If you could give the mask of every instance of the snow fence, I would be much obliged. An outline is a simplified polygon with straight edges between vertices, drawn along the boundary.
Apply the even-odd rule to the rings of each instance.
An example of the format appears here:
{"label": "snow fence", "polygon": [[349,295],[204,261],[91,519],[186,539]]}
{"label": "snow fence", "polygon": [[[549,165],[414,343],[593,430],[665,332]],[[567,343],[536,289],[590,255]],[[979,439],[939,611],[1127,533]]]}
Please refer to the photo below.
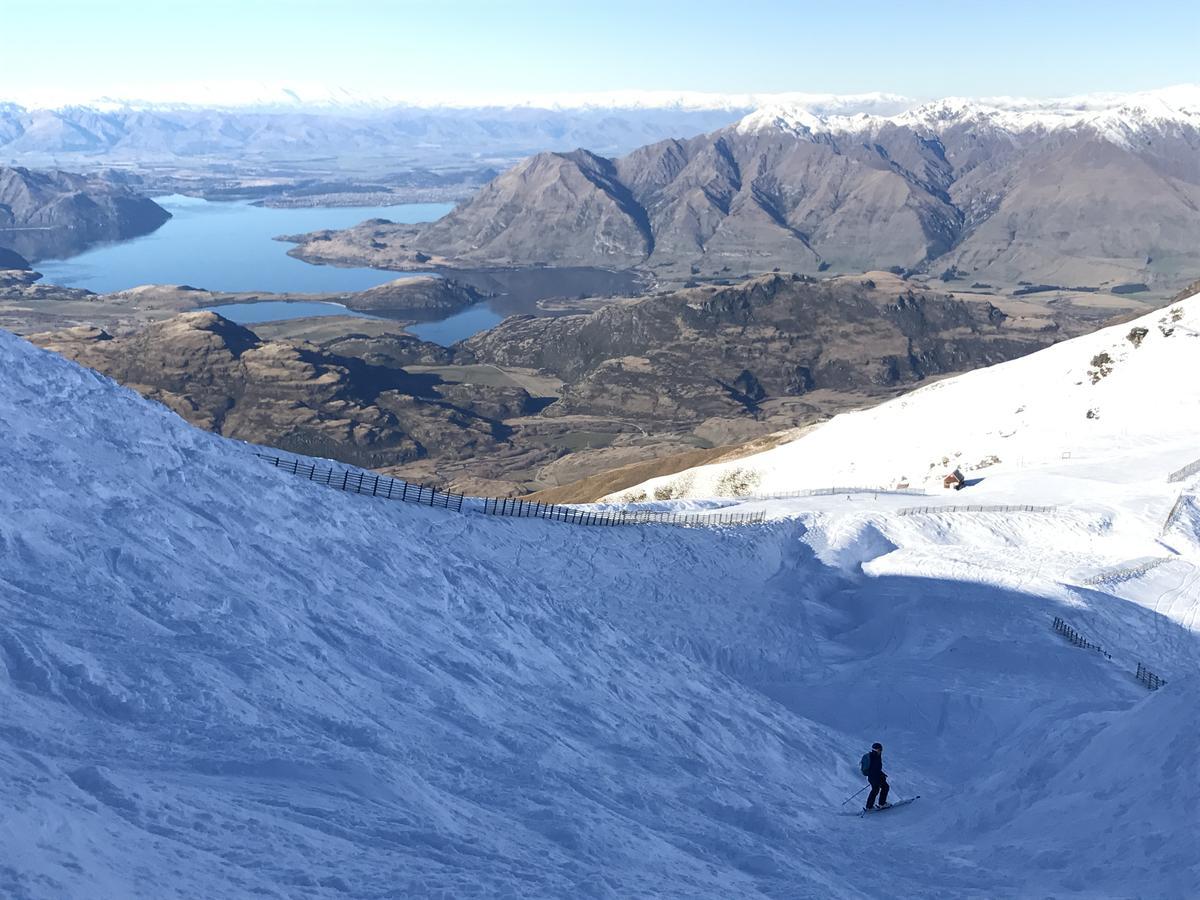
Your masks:
{"label": "snow fence", "polygon": [[258,457],[279,469],[328,487],[382,499],[409,502],[461,512],[465,501],[471,501],[487,515],[538,518],[578,525],[605,526],[659,524],[689,526],[723,526],[756,524],[765,521],[765,513],[682,514],[646,511],[596,511],[590,509],[505,498],[469,498],[460,493],[444,491],[358,470],[319,467],[315,464],[257,452]]}

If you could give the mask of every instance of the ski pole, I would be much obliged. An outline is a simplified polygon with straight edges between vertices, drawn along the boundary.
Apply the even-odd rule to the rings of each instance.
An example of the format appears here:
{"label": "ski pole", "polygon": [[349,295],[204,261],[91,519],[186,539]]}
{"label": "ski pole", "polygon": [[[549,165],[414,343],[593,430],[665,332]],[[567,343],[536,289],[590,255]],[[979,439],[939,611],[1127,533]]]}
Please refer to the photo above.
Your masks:
{"label": "ski pole", "polygon": [[860,794],[865,790],[867,786],[865,786],[853,794],[849,797],[844,800],[841,805],[844,805],[856,797]]}

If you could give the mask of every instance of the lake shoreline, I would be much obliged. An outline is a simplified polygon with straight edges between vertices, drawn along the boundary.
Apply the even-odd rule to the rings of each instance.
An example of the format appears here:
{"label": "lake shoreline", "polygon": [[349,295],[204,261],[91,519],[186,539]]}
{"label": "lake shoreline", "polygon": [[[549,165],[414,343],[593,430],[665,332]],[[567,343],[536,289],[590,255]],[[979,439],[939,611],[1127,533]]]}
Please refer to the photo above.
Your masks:
{"label": "lake shoreline", "polygon": [[[392,207],[280,208],[257,206],[250,200],[218,201],[173,195],[157,198],[173,217],[151,234],[128,241],[113,242],[66,259],[45,261],[38,268],[44,278],[35,290],[26,290],[23,298],[33,301],[54,296],[58,285],[64,298],[83,301],[83,291],[120,298],[113,318],[138,319],[128,298],[135,290],[143,303],[154,293],[160,298],[149,312],[158,317],[166,307],[178,311],[219,306],[273,304],[263,311],[280,317],[262,320],[252,312],[229,317],[246,325],[314,316],[362,318],[361,313],[394,321],[446,346],[493,326],[511,315],[553,316],[591,311],[571,306],[580,299],[636,295],[644,291],[649,279],[642,273],[597,268],[529,266],[462,268],[420,264],[402,270],[356,265],[351,261],[314,259],[279,248],[289,233],[312,231],[315,225],[336,228],[380,218],[405,224],[435,218],[452,209],[451,204],[404,204]],[[439,293],[427,284],[433,279],[443,279],[442,297],[420,298],[406,280],[425,282],[424,294]],[[345,311],[326,311],[311,304],[341,304]],[[192,303],[202,293],[218,299]],[[406,293],[402,303],[388,292]]]}
{"label": "lake shoreline", "polygon": [[98,293],[112,293],[147,284],[187,284],[227,293],[255,292],[297,294],[349,293],[368,289],[399,277],[400,271],[358,267],[336,268],[312,266],[281,250],[277,237],[298,229],[346,226],[385,216],[391,221],[414,222],[433,220],[453,207],[449,203],[409,204],[381,207],[317,207],[279,208],[256,206],[248,200],[214,201],[173,194],[156,200],[172,217],[154,232],[129,240],[111,242],[65,258],[39,261],[37,268],[48,282],[71,288],[82,288]]}

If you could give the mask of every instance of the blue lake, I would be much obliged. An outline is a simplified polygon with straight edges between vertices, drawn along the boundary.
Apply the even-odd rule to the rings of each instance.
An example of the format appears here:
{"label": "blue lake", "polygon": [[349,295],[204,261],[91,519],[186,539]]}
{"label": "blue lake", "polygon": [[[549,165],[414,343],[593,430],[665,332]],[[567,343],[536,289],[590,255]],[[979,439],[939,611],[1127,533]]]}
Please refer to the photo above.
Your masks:
{"label": "blue lake", "polygon": [[[332,316],[346,316],[366,318],[387,318],[387,311],[378,311],[378,316],[350,309],[337,302],[299,301],[262,301],[204,307],[240,325],[246,325],[300,318]],[[504,314],[492,308],[492,303],[485,301],[467,309],[438,320],[421,322],[406,326],[406,331],[424,340],[447,346],[500,323],[505,318]],[[395,311],[403,318],[410,320],[412,311]]]}
{"label": "blue lake", "polygon": [[155,199],[174,216],[154,233],[128,241],[104,245],[65,260],[42,260],[35,266],[46,282],[106,293],[145,284],[184,284],[218,291],[316,293],[359,291],[382,284],[406,273],[385,270],[312,265],[286,255],[293,245],[273,240],[278,235],[350,227],[370,218],[382,218],[401,223],[431,221],[452,210],[452,204],[436,203],[375,207],[279,209],[253,206],[247,201],[209,202],[198,198],[172,196]]}
{"label": "blue lake", "polygon": [[[273,239],[281,235],[350,227],[376,217],[404,224],[435,220],[453,209],[452,204],[438,203],[372,207],[281,209],[254,206],[248,201],[213,202],[175,195],[155,199],[174,216],[154,233],[135,239],[104,245],[65,260],[40,260],[34,265],[46,282],[104,293],[150,284],[184,284],[215,291],[255,293],[346,293],[368,289],[410,273],[386,270],[313,265],[286,255],[293,245]],[[425,340],[447,345],[498,324],[507,314],[558,315],[541,309],[537,302],[543,298],[627,294],[636,291],[640,281],[631,273],[587,268],[529,267],[510,269],[497,268],[446,272],[447,276],[471,285],[489,298],[468,309],[440,319],[412,325],[408,330]],[[265,301],[213,308],[231,320],[246,325],[308,316],[363,315],[336,304],[309,301]],[[419,310],[372,311],[372,317],[422,318]]]}
{"label": "blue lake", "polygon": [[408,326],[406,330],[423,340],[447,346],[499,324],[505,317],[503,313],[496,310],[491,302],[484,302],[438,321],[424,322]]}

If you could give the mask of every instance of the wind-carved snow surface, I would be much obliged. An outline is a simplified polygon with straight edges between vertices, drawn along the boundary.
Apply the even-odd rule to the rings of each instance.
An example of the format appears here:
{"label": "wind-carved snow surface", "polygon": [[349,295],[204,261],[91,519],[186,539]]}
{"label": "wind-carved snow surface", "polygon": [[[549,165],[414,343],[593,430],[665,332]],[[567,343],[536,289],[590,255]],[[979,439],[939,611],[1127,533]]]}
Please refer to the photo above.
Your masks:
{"label": "wind-carved snow surface", "polygon": [[[0,331],[0,768],[0,895],[7,897],[808,897],[1189,896],[1200,877],[1194,831],[1197,634],[1180,621],[1196,590],[1180,580],[1193,564],[1199,515],[1189,506],[1148,578],[1160,579],[1161,610],[1098,585],[1084,589],[1051,569],[1067,553],[1085,568],[1110,519],[1092,510],[1068,519],[908,517],[839,497],[767,504],[778,520],[743,530],[636,527],[597,529],[448,512],[339,493],[261,465],[246,446],[203,433],[113,383]],[[838,814],[857,807],[857,760],[872,740],[882,740],[894,796],[923,795],[918,804],[867,820]],[[1112,650],[1113,659],[1066,645],[1048,627],[1055,614]],[[1126,671],[1140,653],[1171,683],[1151,696]]]}
{"label": "wind-carved snow surface", "polygon": [[922,104],[902,112],[881,115],[865,110],[846,115],[837,110],[826,112],[801,103],[773,102],[742,118],[736,127],[739,132],[783,131],[806,138],[821,135],[877,133],[883,126],[894,125],[909,127],[921,133],[937,135],[952,127],[968,126],[976,130],[1022,135],[1085,129],[1110,142],[1125,146],[1146,133],[1172,133],[1181,127],[1200,128],[1200,85],[1179,85],[1159,90],[1125,94],[1106,93],[1056,99],[988,98],[946,98]]}

